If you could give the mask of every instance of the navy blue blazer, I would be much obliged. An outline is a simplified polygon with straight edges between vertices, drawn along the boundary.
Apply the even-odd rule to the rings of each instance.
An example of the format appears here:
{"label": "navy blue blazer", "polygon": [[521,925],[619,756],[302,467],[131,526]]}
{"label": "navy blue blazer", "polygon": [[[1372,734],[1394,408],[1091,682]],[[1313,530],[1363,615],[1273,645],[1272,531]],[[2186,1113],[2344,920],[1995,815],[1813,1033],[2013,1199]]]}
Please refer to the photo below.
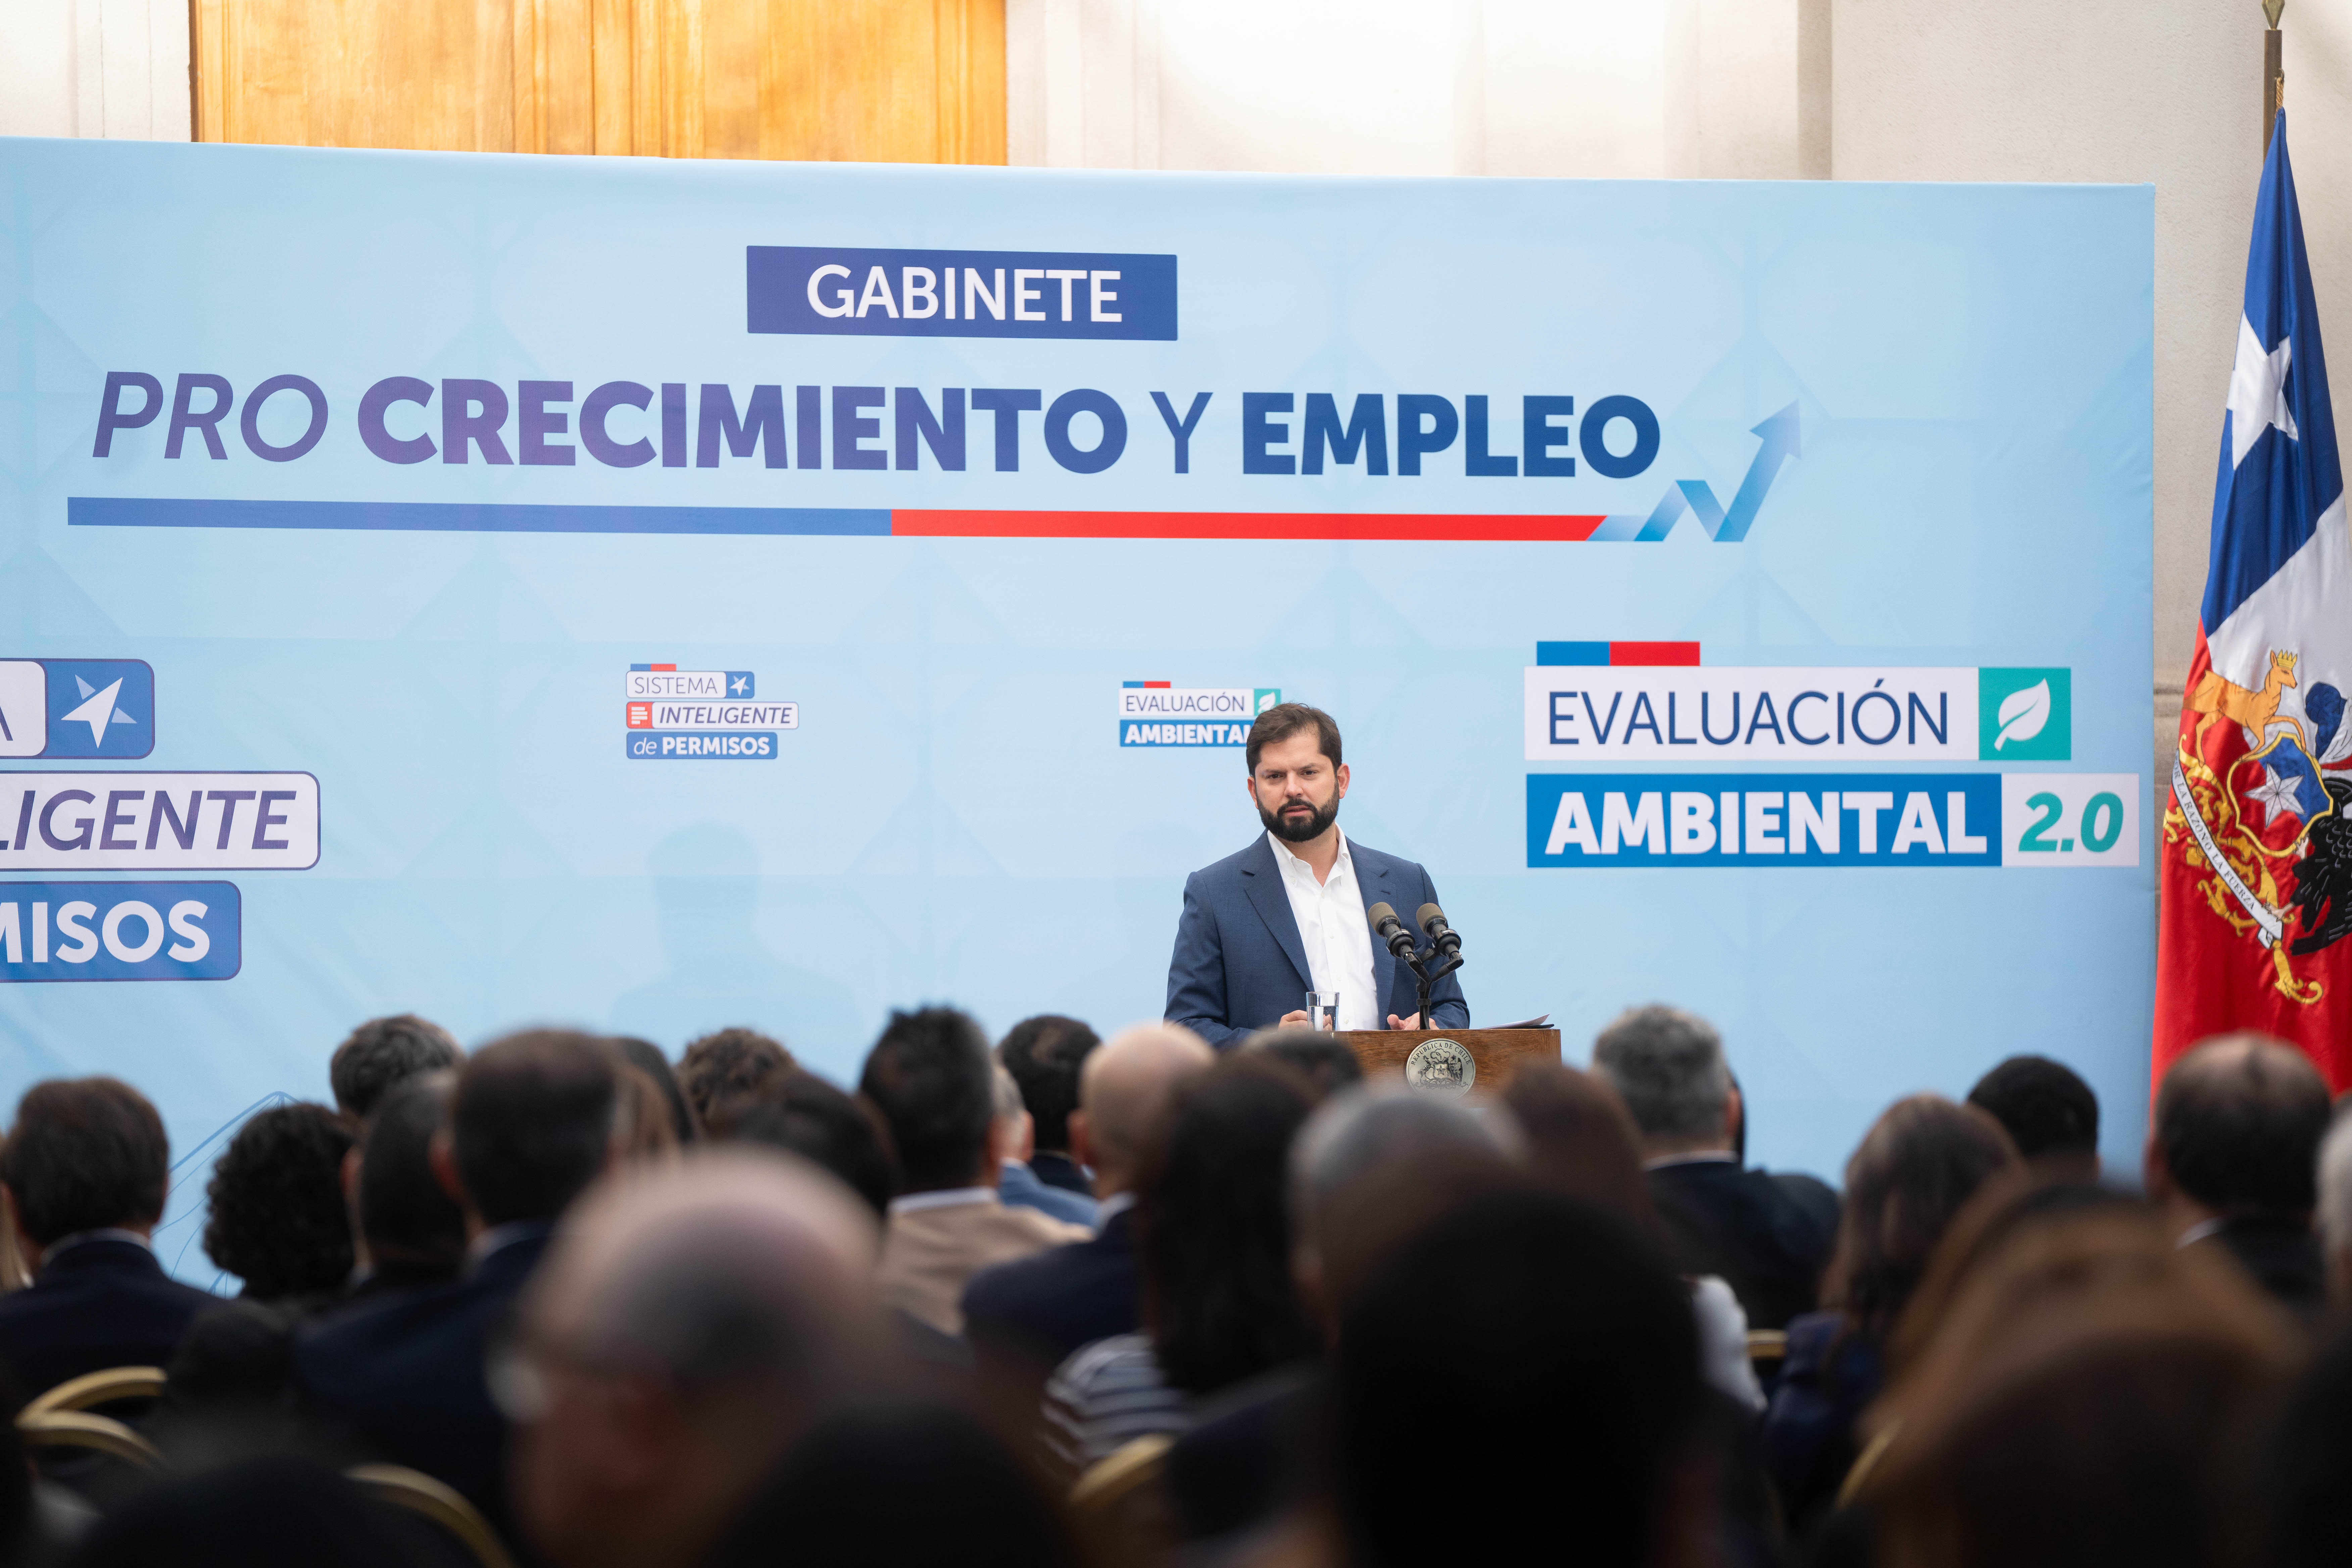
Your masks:
{"label": "navy blue blazer", "polygon": [[316,1321],[299,1337],[293,1358],[298,1397],[311,1420],[372,1455],[431,1474],[463,1493],[510,1540],[504,1481],[508,1426],[488,1389],[485,1367],[489,1344],[506,1324],[517,1298],[551,1240],[552,1226],[536,1228],[490,1253],[460,1279],[348,1306]]}
{"label": "navy blue blazer", "polygon": [[171,1279],[147,1247],[130,1241],[102,1238],[77,1242],[47,1258],[28,1287],[0,1295],[0,1360],[26,1400],[74,1377],[119,1365],[165,1365],[197,1313],[222,1300]]}
{"label": "navy blue blazer", "polygon": [[1035,1415],[1045,1383],[1056,1366],[1083,1344],[1140,1329],[1139,1264],[1134,1249],[1132,1209],[1123,1207],[1090,1239],[1061,1246],[976,1273],[961,1297],[965,1335],[990,1393],[1006,1401],[1005,1407]]}
{"label": "navy blue blazer", "polygon": [[[1165,1016],[1222,1049],[1303,1005],[1312,973],[1271,846],[1262,833],[1243,851],[1195,872],[1188,879],[1170,970]],[[1426,946],[1413,913],[1423,903],[1437,901],[1433,884],[1421,865],[1378,852],[1350,838],[1349,850],[1364,903],[1388,902]],[[1380,1002],[1375,1009],[1383,1028],[1389,1016],[1410,1016],[1419,1005],[1415,977],[1375,935],[1370,942]],[[1447,975],[1433,990],[1431,1027],[1466,1029],[1471,1016],[1457,975]]]}

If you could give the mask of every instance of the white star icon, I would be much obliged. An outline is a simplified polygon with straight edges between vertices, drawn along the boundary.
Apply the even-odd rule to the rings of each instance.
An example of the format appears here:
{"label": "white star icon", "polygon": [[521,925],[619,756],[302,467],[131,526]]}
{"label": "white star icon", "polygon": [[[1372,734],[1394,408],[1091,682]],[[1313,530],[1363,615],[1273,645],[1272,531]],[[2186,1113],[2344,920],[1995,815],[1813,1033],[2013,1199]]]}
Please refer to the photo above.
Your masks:
{"label": "white star icon", "polygon": [[748,685],[748,679],[738,676],[732,684],[735,694],[740,695],[743,694]]}
{"label": "white star icon", "polygon": [[2291,358],[2292,338],[2283,337],[2275,349],[2265,353],[2250,322],[2242,315],[2241,331],[2225,406],[2231,417],[2232,468],[2238,467],[2265,429],[2274,425],[2291,440],[2299,437],[2284,396],[2284,386]]}
{"label": "white star icon", "polygon": [[2274,825],[2281,815],[2290,815],[2299,821],[2303,815],[2299,804],[2301,778],[2299,774],[2283,774],[2266,768],[2267,784],[2248,792],[2252,799],[2263,803],[2267,809],[2265,826]]}
{"label": "white star icon", "polygon": [[59,722],[85,722],[90,727],[93,746],[102,746],[109,723],[136,724],[129,714],[116,711],[115,705],[122,682],[120,678],[100,690],[93,688],[77,675],[76,683],[85,700],[80,705],[61,716]]}

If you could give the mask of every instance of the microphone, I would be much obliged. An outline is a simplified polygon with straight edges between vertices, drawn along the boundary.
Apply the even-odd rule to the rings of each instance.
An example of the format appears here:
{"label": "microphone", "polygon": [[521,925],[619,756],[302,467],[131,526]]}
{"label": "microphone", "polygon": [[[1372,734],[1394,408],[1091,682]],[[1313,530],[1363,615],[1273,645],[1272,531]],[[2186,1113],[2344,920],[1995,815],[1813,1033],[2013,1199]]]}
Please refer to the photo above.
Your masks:
{"label": "microphone", "polygon": [[1384,942],[1394,956],[1403,960],[1413,954],[1414,942],[1412,934],[1407,930],[1392,907],[1384,901],[1370,906],[1366,915],[1373,930]]}
{"label": "microphone", "polygon": [[1440,907],[1432,901],[1422,906],[1416,912],[1416,920],[1429,936],[1439,954],[1449,957],[1458,955],[1461,946],[1461,936],[1452,929]]}

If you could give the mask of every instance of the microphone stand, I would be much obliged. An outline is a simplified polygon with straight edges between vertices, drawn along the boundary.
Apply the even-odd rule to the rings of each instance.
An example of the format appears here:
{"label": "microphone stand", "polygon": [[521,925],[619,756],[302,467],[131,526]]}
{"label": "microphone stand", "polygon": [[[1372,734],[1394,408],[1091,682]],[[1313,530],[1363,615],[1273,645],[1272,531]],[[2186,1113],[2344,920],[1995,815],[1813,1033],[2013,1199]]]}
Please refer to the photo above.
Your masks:
{"label": "microphone stand", "polygon": [[1435,983],[1463,966],[1464,961],[1457,951],[1433,971],[1426,967],[1431,960],[1437,958],[1439,950],[1434,942],[1425,952],[1413,952],[1411,938],[1406,936],[1403,951],[1391,950],[1395,956],[1406,963],[1417,980],[1419,1016],[1423,1029],[1435,1029],[1431,1009],[1431,992]]}

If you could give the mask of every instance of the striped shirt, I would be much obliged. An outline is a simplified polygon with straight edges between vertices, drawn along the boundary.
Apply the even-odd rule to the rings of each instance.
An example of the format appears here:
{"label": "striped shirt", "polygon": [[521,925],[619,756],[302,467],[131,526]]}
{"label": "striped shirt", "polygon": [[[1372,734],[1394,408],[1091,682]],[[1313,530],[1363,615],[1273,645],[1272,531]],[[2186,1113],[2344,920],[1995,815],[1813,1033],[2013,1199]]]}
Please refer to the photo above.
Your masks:
{"label": "striped shirt", "polygon": [[1132,1332],[1083,1345],[1062,1363],[1046,1384],[1042,1412],[1045,1443],[1068,1475],[1074,1477],[1136,1438],[1155,1434],[1181,1435],[1192,1424],[1192,1399],[1164,1383],[1149,1336]]}

